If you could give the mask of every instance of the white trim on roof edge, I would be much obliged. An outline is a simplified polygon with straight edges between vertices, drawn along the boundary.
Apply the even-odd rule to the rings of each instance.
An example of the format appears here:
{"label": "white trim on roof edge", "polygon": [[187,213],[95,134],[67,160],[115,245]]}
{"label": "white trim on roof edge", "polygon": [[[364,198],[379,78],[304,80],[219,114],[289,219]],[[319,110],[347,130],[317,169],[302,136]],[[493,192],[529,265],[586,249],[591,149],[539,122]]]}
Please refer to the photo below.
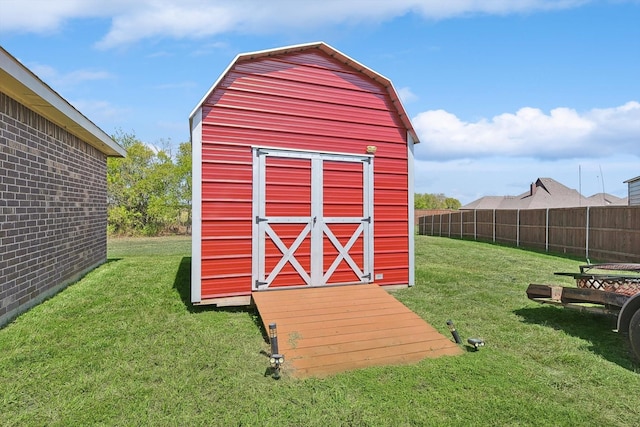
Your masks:
{"label": "white trim on roof edge", "polygon": [[637,176],[637,177],[629,179],[625,181],[622,182],[624,183],[631,183],[637,181],[639,181],[640,180],[640,176]]}
{"label": "white trim on roof edge", "polygon": [[108,135],[26,67],[0,46],[0,90],[7,95],[93,146],[108,156],[117,157],[122,157],[126,156],[126,150],[118,144]]}
{"label": "white trim on roof edge", "polygon": [[192,127],[191,122],[195,114],[208,98],[236,63],[243,60],[283,54],[317,48],[358,71],[366,75],[370,78],[383,84],[390,96],[399,116],[412,138],[414,145],[420,142],[397,92],[394,87],[390,79],[378,73],[345,54],[323,42],[319,41],[270,49],[239,54],[232,61],[209,89],[189,115],[190,127]]}

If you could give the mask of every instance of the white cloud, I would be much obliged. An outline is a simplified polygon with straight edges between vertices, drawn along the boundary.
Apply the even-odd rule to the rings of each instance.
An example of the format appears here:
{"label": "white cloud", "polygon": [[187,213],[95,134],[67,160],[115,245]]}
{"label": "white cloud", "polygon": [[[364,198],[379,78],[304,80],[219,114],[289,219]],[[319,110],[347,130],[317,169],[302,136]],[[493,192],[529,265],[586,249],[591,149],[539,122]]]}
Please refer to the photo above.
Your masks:
{"label": "white cloud", "polygon": [[104,123],[116,123],[125,120],[133,114],[130,108],[124,108],[115,106],[107,101],[83,99],[79,99],[70,102],[75,108],[99,126],[103,126]]}
{"label": "white cloud", "polygon": [[81,18],[98,18],[111,19],[111,26],[108,32],[97,45],[102,48],[111,48],[136,42],[143,39],[161,37],[184,38],[198,38],[217,35],[228,32],[254,33],[275,32],[285,29],[305,29],[342,23],[381,22],[409,13],[416,13],[428,19],[442,19],[473,14],[499,14],[524,13],[542,10],[562,9],[580,6],[590,0],[394,0],[331,0],[319,2],[304,2],[297,0],[237,0],[232,2],[217,0],[111,0],[107,2],[100,0],[2,0],[2,20],[0,24],[0,32],[31,32],[44,33],[59,30],[69,20]]}
{"label": "white cloud", "polygon": [[64,80],[70,83],[77,83],[87,81],[91,81],[109,79],[113,77],[110,72],[105,71],[95,70],[79,69],[71,72],[63,76],[62,76]]}
{"label": "white cloud", "polygon": [[30,64],[29,69],[41,79],[53,87],[60,88],[72,87],[83,82],[101,80],[113,78],[112,74],[106,71],[101,70],[81,69],[76,70],[66,73],[62,73],[50,66],[36,63],[37,64]]}
{"label": "white cloud", "polygon": [[514,113],[505,113],[494,117],[490,120],[482,119],[475,122],[465,122],[453,114],[443,110],[436,110],[420,113],[412,120],[421,142],[416,149],[417,157],[427,159],[471,158],[485,156],[528,157],[543,159],[566,158],[581,156],[594,157],[622,153],[640,156],[640,102],[631,101],[619,107],[596,109],[583,113],[567,108],[555,108],[547,114],[537,108],[525,107]]}
{"label": "white cloud", "polygon": [[413,93],[409,87],[405,87],[398,89],[398,95],[404,105],[415,101],[419,99],[419,97],[414,93]]}
{"label": "white cloud", "polygon": [[68,20],[80,18],[107,18],[129,10],[131,2],[127,0],[112,0],[108,1],[96,0],[2,0],[1,11],[3,17],[0,21],[0,32],[45,33],[54,32],[60,30]]}
{"label": "white cloud", "polygon": [[96,45],[101,48],[110,48],[131,43],[143,39],[153,37],[189,38],[197,38],[219,34],[230,31],[241,24],[243,14],[237,3],[226,6],[220,6],[216,3],[208,3],[195,0],[178,2],[162,1],[143,1],[141,5],[128,10],[113,17],[111,27],[108,34]]}

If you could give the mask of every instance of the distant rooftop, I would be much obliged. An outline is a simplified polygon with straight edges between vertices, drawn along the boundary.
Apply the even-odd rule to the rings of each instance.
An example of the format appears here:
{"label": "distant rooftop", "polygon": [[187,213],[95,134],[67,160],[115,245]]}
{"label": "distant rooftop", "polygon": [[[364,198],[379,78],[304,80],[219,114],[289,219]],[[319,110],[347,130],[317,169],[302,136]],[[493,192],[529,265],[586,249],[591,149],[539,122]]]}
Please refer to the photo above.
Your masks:
{"label": "distant rooftop", "polygon": [[567,187],[551,178],[539,178],[533,183],[532,183],[529,190],[517,196],[485,196],[461,207],[460,210],[487,209],[534,209],[576,207],[583,206],[598,206],[627,205],[627,198],[621,198],[605,193],[600,193],[587,197],[582,196],[577,190]]}

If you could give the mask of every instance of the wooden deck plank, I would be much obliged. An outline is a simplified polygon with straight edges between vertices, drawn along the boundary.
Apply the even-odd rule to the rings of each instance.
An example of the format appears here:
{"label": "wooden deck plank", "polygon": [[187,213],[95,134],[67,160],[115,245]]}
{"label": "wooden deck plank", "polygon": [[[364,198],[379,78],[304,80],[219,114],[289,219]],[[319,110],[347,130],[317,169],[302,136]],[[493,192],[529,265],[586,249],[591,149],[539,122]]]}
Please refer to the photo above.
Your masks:
{"label": "wooden deck plank", "polygon": [[427,346],[423,343],[404,343],[386,347],[381,347],[375,348],[373,353],[366,348],[357,350],[340,352],[334,352],[323,354],[312,355],[312,357],[306,357],[298,355],[292,358],[295,362],[295,366],[299,368],[307,368],[313,366],[324,366],[339,363],[343,363],[364,360],[387,359],[395,359],[402,360],[405,355],[415,353],[423,353],[423,359],[425,351],[436,351],[450,348],[450,346],[443,343]]}
{"label": "wooden deck plank", "polygon": [[285,370],[298,377],[331,375],[338,372],[370,366],[411,363],[430,357],[460,354],[461,348],[444,336],[376,284],[360,285],[297,289],[254,292],[253,297],[267,330],[270,323],[277,323],[279,349],[287,359]]}
{"label": "wooden deck plank", "polygon": [[[324,338],[329,339],[333,337],[341,335],[360,334],[373,329],[377,329],[383,331],[396,328],[388,324],[380,327],[372,327],[371,322],[362,322],[361,319],[345,319],[350,322],[346,324],[344,319],[324,323],[313,328],[313,323],[305,324],[303,328],[291,326],[285,324],[282,328],[278,327],[278,332],[280,336],[298,340],[301,338],[306,339]],[[420,322],[425,322],[421,319],[411,319],[407,320],[399,320],[397,326],[400,328],[404,327],[409,328],[415,327]]]}
{"label": "wooden deck plank", "polygon": [[395,310],[390,312],[386,310],[377,312],[364,311],[360,317],[351,314],[347,315],[339,315],[315,316],[322,322],[314,321],[314,317],[303,317],[295,319],[297,323],[293,323],[289,320],[280,322],[283,326],[283,331],[313,332],[333,328],[338,328],[343,331],[345,327],[359,327],[361,330],[374,328],[379,329],[392,329],[399,325],[403,325],[406,327],[416,324],[424,324],[423,319],[412,313],[400,312]]}
{"label": "wooden deck plank", "polygon": [[299,292],[295,292],[294,295],[288,295],[282,291],[266,291],[260,293],[262,299],[261,303],[264,309],[279,311],[286,310],[301,310],[301,301],[309,300],[313,300],[313,306],[318,308],[331,307],[347,307],[353,305],[353,300],[365,300],[372,303],[375,301],[384,301],[386,292],[381,289],[384,294],[377,292],[375,293],[363,291],[350,293],[338,292],[334,294],[325,292],[320,293],[316,292],[306,294]]}
{"label": "wooden deck plank", "polygon": [[[367,305],[371,307],[375,306],[388,305],[387,295],[379,295],[374,298],[361,299],[361,297],[357,296],[348,298],[349,300],[342,301],[337,299],[322,301],[314,301],[310,307],[306,306],[305,301],[298,301],[298,303],[293,302],[289,304],[281,304],[278,306],[274,303],[263,308],[270,312],[283,312],[293,316],[295,316],[300,312],[307,312],[311,309],[318,310],[327,310],[327,312],[349,310],[363,305]],[[359,303],[357,305],[352,302],[356,299],[360,299]]]}
{"label": "wooden deck plank", "polygon": [[[330,336],[335,336],[341,334],[346,335],[356,333],[361,333],[369,329],[370,323],[352,324],[347,324],[341,321],[336,321],[314,327],[310,323],[303,328],[292,325],[285,325],[278,328],[279,333],[284,335],[289,334],[294,334],[302,337],[306,340],[307,339],[324,338]],[[410,318],[412,319],[400,320],[393,324],[386,322],[382,324],[377,324],[376,329],[380,330],[404,328],[409,329],[425,323],[421,318]]]}
{"label": "wooden deck plank", "polygon": [[393,306],[394,307],[370,308],[364,305],[360,311],[356,310],[345,311],[334,313],[320,313],[308,315],[305,312],[298,316],[291,316],[287,314],[277,313],[272,316],[275,322],[284,322],[288,320],[294,321],[298,324],[311,323],[315,323],[317,324],[326,321],[331,321],[341,319],[347,322],[351,319],[370,318],[374,319],[379,315],[398,315],[403,313],[403,309],[401,307]]}
{"label": "wooden deck plank", "polygon": [[373,312],[380,310],[386,310],[395,309],[395,311],[402,310],[402,308],[396,305],[389,305],[388,302],[381,299],[378,299],[371,302],[362,302],[358,305],[350,304],[346,306],[329,305],[317,308],[315,304],[311,307],[302,310],[299,305],[295,310],[282,311],[280,310],[285,310],[289,307],[283,307],[279,310],[266,310],[265,312],[277,315],[280,319],[289,318],[314,317],[320,315],[326,316],[343,314],[361,311],[363,307],[367,307],[368,311]]}
{"label": "wooden deck plank", "polygon": [[319,366],[313,366],[305,368],[297,368],[295,372],[295,377],[322,377],[346,371],[374,366],[399,365],[417,363],[428,357],[454,356],[460,354],[460,349],[456,347],[444,350],[426,357],[423,352],[413,353],[407,353],[400,357],[385,357],[374,359],[369,359],[358,361],[336,362],[338,363]]}
{"label": "wooden deck plank", "polygon": [[415,335],[387,335],[376,337],[363,338],[356,341],[332,341],[326,344],[297,345],[288,351],[291,357],[297,355],[315,357],[326,355],[355,352],[366,350],[375,350],[383,352],[387,352],[390,348],[396,349],[400,346],[412,344],[422,344],[422,348],[434,349],[442,347],[439,334],[436,332],[428,336],[423,336],[420,341],[416,341]]}
{"label": "wooden deck plank", "polygon": [[[366,295],[371,297],[377,294],[371,292],[371,284],[356,284],[358,285],[340,286],[310,287],[310,288],[283,289],[269,290],[259,293],[263,296],[263,300],[267,300],[273,298],[277,298],[278,302],[292,301],[299,302],[301,297],[312,298],[319,301],[323,296],[330,299],[335,299],[339,296]],[[376,285],[378,291],[384,291],[384,289]]]}

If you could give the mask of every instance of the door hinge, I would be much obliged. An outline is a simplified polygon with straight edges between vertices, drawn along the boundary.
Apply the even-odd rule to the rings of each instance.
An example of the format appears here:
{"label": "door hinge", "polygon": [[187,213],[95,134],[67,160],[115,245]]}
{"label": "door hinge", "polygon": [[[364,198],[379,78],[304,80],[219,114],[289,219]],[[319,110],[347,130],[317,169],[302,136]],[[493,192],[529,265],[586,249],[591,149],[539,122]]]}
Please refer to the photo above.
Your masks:
{"label": "door hinge", "polygon": [[255,287],[258,288],[262,286],[264,286],[268,285],[268,282],[263,282],[256,279],[255,282]]}
{"label": "door hinge", "polygon": [[366,279],[371,280],[371,273],[369,273],[360,277],[363,279]]}
{"label": "door hinge", "polygon": [[370,164],[371,162],[371,158],[369,157],[365,157],[367,158],[363,158],[362,161]]}
{"label": "door hinge", "polygon": [[262,222],[268,221],[267,218],[260,218],[258,215],[257,217],[256,215],[255,220],[258,225],[261,221]]}
{"label": "door hinge", "polygon": [[364,218],[360,221],[363,222],[371,223],[371,218],[370,216],[366,218]]}

